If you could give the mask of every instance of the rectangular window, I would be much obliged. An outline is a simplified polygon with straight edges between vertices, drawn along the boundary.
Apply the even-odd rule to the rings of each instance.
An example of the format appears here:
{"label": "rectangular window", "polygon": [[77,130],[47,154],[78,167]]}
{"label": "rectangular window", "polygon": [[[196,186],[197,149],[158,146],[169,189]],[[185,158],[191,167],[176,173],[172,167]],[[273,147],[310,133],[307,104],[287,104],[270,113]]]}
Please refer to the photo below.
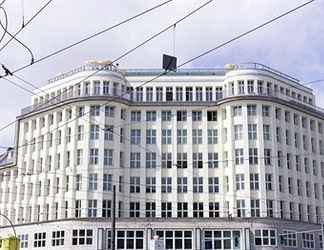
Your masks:
{"label": "rectangular window", "polygon": [[254,173],[250,174],[250,189],[253,190],[259,190],[259,174],[255,173],[253,174]]}
{"label": "rectangular window", "polygon": [[147,129],[146,132],[146,144],[156,144],[156,130],[154,129]]}
{"label": "rectangular window", "polygon": [[46,245],[46,232],[43,232],[39,233],[34,233],[34,240],[33,244],[34,248],[45,247]]}
{"label": "rectangular window", "polygon": [[264,229],[257,229],[259,230],[255,230],[254,235],[255,241],[255,245],[258,246],[276,246],[277,244],[276,240],[277,238],[276,234],[276,230]]}
{"label": "rectangular window", "polygon": [[170,111],[162,111],[161,113],[161,117],[162,121],[171,121],[172,116],[172,112]]}
{"label": "rectangular window", "polygon": [[131,176],[130,179],[130,193],[140,193],[140,177],[135,176]]}
{"label": "rectangular window", "polygon": [[146,111],[146,121],[156,121],[157,117],[156,111]]}
{"label": "rectangular window", "polygon": [[162,168],[172,168],[172,153],[162,153]]}
{"label": "rectangular window", "polygon": [[216,129],[209,129],[207,130],[208,136],[208,144],[217,144],[218,142],[218,130]]}
{"label": "rectangular window", "polygon": [[209,186],[208,187],[209,193],[219,193],[219,178],[217,177],[209,177],[208,180],[209,183],[208,184]]}
{"label": "rectangular window", "polygon": [[172,142],[172,130],[170,129],[162,129],[162,144],[171,144]]}
{"label": "rectangular window", "polygon": [[177,144],[187,144],[187,129],[177,129]]}
{"label": "rectangular window", "polygon": [[154,152],[146,152],[146,168],[156,168],[157,160],[157,154]]}
{"label": "rectangular window", "polygon": [[177,111],[177,121],[187,121],[187,111]]}
{"label": "rectangular window", "polygon": [[91,229],[73,229],[72,232],[72,245],[92,245],[93,243],[93,230]]}
{"label": "rectangular window", "polygon": [[195,121],[202,121],[202,111],[192,111],[192,120]]}
{"label": "rectangular window", "polygon": [[193,177],[193,192],[196,193],[203,193],[203,177]]}
{"label": "rectangular window", "polygon": [[188,164],[187,159],[187,153],[177,153],[177,168],[187,168]]}
{"label": "rectangular window", "polygon": [[104,166],[112,166],[113,164],[113,150],[111,149],[104,149]]}
{"label": "rectangular window", "polygon": [[236,174],[236,179],[235,177],[236,183],[236,189],[237,191],[242,190],[246,189],[245,188],[245,178],[244,174]]}
{"label": "rectangular window", "polygon": [[257,138],[257,124],[248,124],[248,139],[251,140],[256,140]]}
{"label": "rectangular window", "polygon": [[180,193],[187,193],[188,189],[188,185],[187,187],[188,184],[187,177],[178,177],[177,180],[177,192]]}
{"label": "rectangular window", "polygon": [[194,152],[192,156],[193,156],[193,160],[192,158],[193,164],[193,168],[203,168],[203,154],[201,153]]}
{"label": "rectangular window", "polygon": [[217,111],[207,111],[207,121],[217,121]]}
{"label": "rectangular window", "polygon": [[213,153],[209,152],[208,155],[208,167],[211,168],[218,168],[218,153]]}
{"label": "rectangular window", "polygon": [[161,180],[161,192],[164,193],[171,193],[172,191],[172,177],[162,177]]}
{"label": "rectangular window", "polygon": [[141,142],[141,130],[139,129],[131,129],[131,144],[140,144]]}

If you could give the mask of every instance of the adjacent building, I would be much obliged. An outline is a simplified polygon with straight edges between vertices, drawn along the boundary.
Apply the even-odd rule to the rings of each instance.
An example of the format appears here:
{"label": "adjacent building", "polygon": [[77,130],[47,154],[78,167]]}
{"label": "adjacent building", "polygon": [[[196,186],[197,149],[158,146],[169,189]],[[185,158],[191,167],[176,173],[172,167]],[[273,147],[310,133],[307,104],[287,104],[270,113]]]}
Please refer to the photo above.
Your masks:
{"label": "adjacent building", "polygon": [[[178,250],[187,249],[319,249],[324,246],[319,225],[324,216],[324,111],[315,105],[315,97],[311,89],[300,84],[297,79],[263,65],[255,63],[228,65],[223,69],[183,69],[165,74],[161,70],[145,69],[137,70],[133,69],[121,70],[107,62],[92,61],[79,68],[53,78],[32,97],[32,105],[22,110],[16,126],[16,145],[0,158],[0,212],[11,219],[21,240],[21,249],[111,249],[112,189],[116,187],[116,200],[117,228],[116,239],[117,249],[149,249],[150,241],[157,234],[164,242],[166,249]],[[12,230],[5,218],[1,218],[0,237],[12,234]],[[159,78],[151,80],[160,74]]]}

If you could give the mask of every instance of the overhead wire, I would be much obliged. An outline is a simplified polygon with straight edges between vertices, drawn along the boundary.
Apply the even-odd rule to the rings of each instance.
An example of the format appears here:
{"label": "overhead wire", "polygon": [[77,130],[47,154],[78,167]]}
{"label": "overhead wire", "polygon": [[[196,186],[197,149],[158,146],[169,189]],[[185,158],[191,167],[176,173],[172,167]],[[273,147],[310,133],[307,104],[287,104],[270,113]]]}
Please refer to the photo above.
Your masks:
{"label": "overhead wire", "polygon": [[[174,23],[173,23],[152,36],[151,36],[143,42],[142,42],[136,46],[122,54],[112,61],[112,63],[114,63],[125,57],[139,48],[143,46],[150,41],[167,31],[173,27]],[[204,7],[212,2],[214,0],[210,0],[201,5],[190,12],[183,17],[174,22],[178,24],[197,12]],[[90,77],[98,73],[104,69],[102,67],[101,69],[97,70],[76,83],[76,84],[73,85],[76,86]],[[54,99],[58,99],[60,97],[57,95],[52,98],[48,98],[50,99],[44,104],[52,102]],[[0,131],[4,129],[2,128],[6,128],[9,126],[5,126],[1,128],[0,127]],[[73,118],[72,121],[77,120],[75,119],[81,118],[77,116],[74,120]],[[15,77],[17,77],[17,75],[13,72],[12,72]],[[26,82],[24,79],[20,78],[20,80],[22,80]],[[124,93],[122,96],[126,95]],[[102,106],[103,105],[99,106],[102,107]]]}
{"label": "overhead wire", "polygon": [[29,53],[31,57],[31,61],[30,64],[33,64],[34,62],[34,57],[33,53],[30,48],[14,36],[9,32],[7,28],[8,24],[8,19],[7,14],[4,8],[2,7],[0,7],[0,8],[3,12],[6,20],[6,24],[4,27],[1,21],[0,19],[0,25],[6,34],[7,34],[13,39],[26,49]]}
{"label": "overhead wire", "polygon": [[[38,10],[26,23],[23,21],[23,24],[21,28],[16,31],[6,43],[0,47],[0,52],[14,39],[15,39],[18,34],[25,28],[40,14],[53,0],[50,0]],[[22,19],[24,20],[24,18]]]}
{"label": "overhead wire", "polygon": [[[315,2],[315,0],[311,0],[307,2],[302,4],[279,15],[251,29],[239,35],[235,36],[231,39],[225,42],[194,57],[182,63],[175,68],[179,69],[187,64],[221,48],[231,43],[236,40],[237,40],[270,24],[278,20],[279,19],[284,17],[314,2]],[[165,70],[166,71],[163,71],[159,74],[147,81],[143,82],[143,83],[138,85],[137,87],[142,87],[146,85],[151,82],[152,82],[161,77],[168,74],[170,72]],[[96,74],[102,70],[104,69],[100,69],[90,74],[83,79],[78,84]],[[111,102],[109,101],[100,105],[101,108],[106,105]],[[123,94],[119,96],[122,97],[130,93],[127,91]],[[172,26],[168,26],[170,27],[173,28],[173,24]],[[74,120],[76,119],[72,119],[71,122]],[[127,54],[127,52],[123,54]],[[77,84],[73,85],[76,86]],[[87,112],[88,113],[91,111]]]}
{"label": "overhead wire", "polygon": [[[34,61],[33,65],[40,62],[45,60],[51,57],[61,53],[89,40],[100,35],[109,31],[117,27],[141,16],[152,11],[161,7],[173,1],[174,0],[168,0],[166,1],[161,3],[157,5],[143,11],[137,14],[118,23],[108,27],[102,30],[84,38],[67,46],[63,48],[53,52]],[[26,68],[31,66],[31,64],[26,64],[26,65],[14,70],[13,73],[16,73]],[[2,47],[0,50],[1,51]]]}

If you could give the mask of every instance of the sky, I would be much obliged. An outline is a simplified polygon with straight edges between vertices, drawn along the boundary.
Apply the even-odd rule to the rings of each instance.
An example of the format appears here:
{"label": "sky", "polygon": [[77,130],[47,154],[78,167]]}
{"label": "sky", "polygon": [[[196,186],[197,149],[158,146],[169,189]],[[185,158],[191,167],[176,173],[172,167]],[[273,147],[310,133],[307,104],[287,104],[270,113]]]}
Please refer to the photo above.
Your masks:
{"label": "sky", "polygon": [[[186,68],[219,68],[228,63],[257,62],[264,64],[300,79],[301,84],[324,78],[324,1],[318,0],[305,7],[253,33],[187,65]],[[118,62],[121,68],[160,68],[162,53],[173,54],[173,36],[175,36],[175,51],[179,64],[244,32],[305,2],[297,0],[247,0],[243,1],[231,0],[215,0],[189,18],[177,25],[175,31],[170,30]],[[16,37],[32,50],[36,60],[44,56],[147,9],[163,2],[155,0],[93,0],[89,1],[71,0],[54,0]],[[162,7],[118,27],[67,51],[21,71],[16,74],[39,87],[44,86],[47,80],[62,72],[66,72],[84,64],[88,59],[111,60],[137,45],[147,38],[173,23],[208,0],[174,0]],[[31,104],[31,95],[0,78],[1,89],[0,94],[0,127],[15,120],[21,109]],[[23,15],[26,23],[47,1],[42,0],[7,0],[3,5],[8,17],[8,30],[14,34],[22,25]],[[13,40],[0,54],[0,63],[12,70],[30,63],[30,55],[23,47]],[[0,131],[0,147],[12,146],[14,142],[15,126]],[[324,107],[324,82],[311,85],[316,96],[317,105]],[[0,21],[4,23],[4,13],[0,12]],[[10,37],[6,35],[0,46]],[[14,78],[8,78],[18,83],[23,84]]]}

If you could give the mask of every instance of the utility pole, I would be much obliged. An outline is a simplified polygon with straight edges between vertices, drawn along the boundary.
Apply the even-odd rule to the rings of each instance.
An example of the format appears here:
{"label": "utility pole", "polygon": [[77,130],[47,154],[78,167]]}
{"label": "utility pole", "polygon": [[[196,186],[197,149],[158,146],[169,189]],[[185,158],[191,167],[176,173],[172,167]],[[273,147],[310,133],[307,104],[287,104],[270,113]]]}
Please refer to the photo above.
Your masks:
{"label": "utility pole", "polygon": [[322,249],[324,250],[324,221],[322,221],[321,226],[322,240]]}
{"label": "utility pole", "polygon": [[116,224],[115,226],[116,222],[116,187],[117,186],[113,185],[113,199],[112,204],[113,202],[112,207],[112,239],[111,237],[112,241],[112,250],[115,250],[116,248],[115,240],[116,234]]}

